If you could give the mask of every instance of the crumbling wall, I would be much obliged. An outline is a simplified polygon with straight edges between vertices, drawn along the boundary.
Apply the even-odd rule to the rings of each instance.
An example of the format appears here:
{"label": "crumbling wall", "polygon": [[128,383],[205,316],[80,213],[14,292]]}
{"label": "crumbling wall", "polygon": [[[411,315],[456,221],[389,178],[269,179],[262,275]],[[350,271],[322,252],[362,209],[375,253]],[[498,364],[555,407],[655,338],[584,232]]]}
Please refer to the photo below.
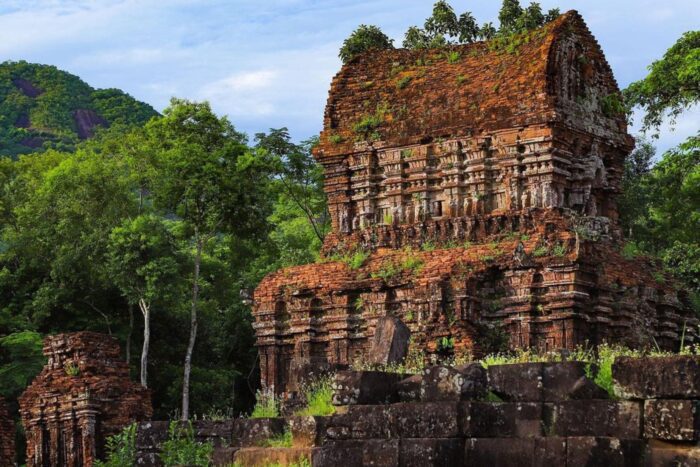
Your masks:
{"label": "crumbling wall", "polygon": [[[694,466],[700,464],[700,413],[697,409],[700,398],[700,356],[676,356],[654,358],[618,358],[613,366],[615,399],[589,378],[589,366],[585,362],[532,363],[496,365],[484,369],[479,363],[453,367],[428,367],[420,375],[402,375],[380,372],[341,372],[336,376],[333,401],[339,406],[336,415],[256,419],[240,419],[218,422],[195,422],[196,440],[215,443],[215,465],[229,465],[234,462],[248,466],[285,465],[305,459],[315,467],[344,465],[421,466],[585,466]],[[149,422],[139,425],[137,444],[140,465],[160,465],[158,454],[167,432],[166,422]],[[284,433],[291,432],[291,446],[266,447],[267,441]]]}
{"label": "crumbling wall", "polygon": [[21,415],[27,438],[27,466],[92,466],[95,460],[104,454],[104,445],[106,438],[119,432],[130,423],[149,419],[152,413],[149,391],[130,380],[128,365],[124,362],[116,338],[88,331],[46,337],[43,352],[48,358],[48,363],[19,399]]}
{"label": "crumbling wall", "polygon": [[12,467],[16,465],[15,444],[15,426],[7,407],[4,399],[0,396],[0,467]]}

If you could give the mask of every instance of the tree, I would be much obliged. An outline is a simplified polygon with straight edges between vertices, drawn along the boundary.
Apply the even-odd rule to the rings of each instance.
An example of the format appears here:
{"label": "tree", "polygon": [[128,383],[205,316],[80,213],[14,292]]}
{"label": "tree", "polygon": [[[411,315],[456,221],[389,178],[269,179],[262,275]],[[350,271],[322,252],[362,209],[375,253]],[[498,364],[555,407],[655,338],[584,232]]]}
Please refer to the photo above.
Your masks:
{"label": "tree", "polygon": [[649,74],[644,78],[631,84],[624,92],[625,100],[630,107],[639,106],[644,111],[643,130],[653,129],[658,130],[665,116],[670,117],[672,123],[685,110],[700,101],[700,31],[690,31],[683,34],[679,40],[667,51],[661,59],[653,62],[649,67]]}
{"label": "tree", "polygon": [[339,57],[344,64],[347,63],[357,56],[368,51],[376,51],[380,50],[393,49],[393,40],[388,38],[377,26],[367,25],[362,24],[357,29],[353,31],[349,37],[345,39],[339,53]]}
{"label": "tree", "polygon": [[192,368],[192,357],[197,336],[202,257],[207,244],[222,232],[251,235],[265,231],[264,188],[269,167],[247,149],[245,137],[236,131],[227,119],[217,117],[211,110],[209,104],[173,99],[161,119],[151,121],[145,129],[156,156],[160,175],[152,188],[156,205],[180,219],[189,237],[193,256],[193,270],[191,286],[190,333],[185,357],[182,393],[182,419],[187,420],[190,414],[190,380]]}
{"label": "tree", "polygon": [[129,303],[138,306],[143,316],[144,324],[143,342],[141,358],[140,377],[142,386],[148,387],[148,361],[151,326],[150,326],[152,302],[162,299],[176,288],[178,283],[180,264],[177,246],[174,238],[161,218],[151,215],[142,215],[132,220],[126,220],[119,226],[114,228],[110,235],[108,250],[108,269],[111,277]]}
{"label": "tree", "polygon": [[259,133],[255,134],[256,148],[265,152],[273,158],[271,162],[274,167],[276,179],[280,184],[285,194],[304,214],[319,241],[323,242],[328,225],[328,218],[325,197],[323,190],[323,169],[313,158],[311,150],[318,142],[317,138],[306,141],[299,145],[292,143],[287,127],[277,129],[270,129],[269,134]]}
{"label": "tree", "polygon": [[627,234],[627,239],[633,241],[637,240],[636,234],[638,229],[644,229],[645,217],[648,213],[649,198],[648,177],[652,167],[652,162],[657,150],[649,141],[639,136],[636,140],[636,149],[626,158],[622,181],[622,194],[618,202],[620,213],[620,219],[623,229]]}
{"label": "tree", "polygon": [[523,10],[518,0],[504,0],[498,15],[500,25],[499,30],[501,32],[512,32],[516,30],[517,22],[520,17],[523,13]]}

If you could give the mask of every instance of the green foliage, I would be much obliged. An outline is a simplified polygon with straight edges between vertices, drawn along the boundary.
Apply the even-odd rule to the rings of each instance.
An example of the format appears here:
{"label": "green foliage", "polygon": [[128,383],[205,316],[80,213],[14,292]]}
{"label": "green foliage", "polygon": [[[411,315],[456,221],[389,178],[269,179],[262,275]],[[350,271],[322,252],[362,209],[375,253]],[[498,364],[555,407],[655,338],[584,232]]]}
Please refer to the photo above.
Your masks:
{"label": "green foliage", "polygon": [[332,386],[334,375],[331,374],[313,379],[302,386],[301,392],[306,401],[306,407],[297,412],[295,415],[306,416],[328,416],[334,414],[336,409],[332,402],[333,391]]}
{"label": "green foliage", "polygon": [[106,441],[106,449],[107,455],[105,461],[95,461],[96,467],[130,467],[136,464],[136,438],[137,424],[131,424],[126,427],[118,434],[108,437]]}
{"label": "green foliage", "polygon": [[649,74],[643,79],[630,84],[624,91],[626,103],[631,106],[639,106],[644,110],[643,129],[658,129],[666,116],[670,117],[672,123],[688,108],[700,101],[700,31],[690,31],[683,34],[679,40],[668,50],[661,59],[653,62],[649,67]]}
{"label": "green foliage", "polygon": [[431,240],[427,240],[422,243],[421,244],[421,248],[420,246],[421,251],[429,252],[433,251],[437,248],[436,244],[432,241]]}
{"label": "green foliage", "polygon": [[384,103],[378,105],[374,113],[372,114],[366,115],[353,125],[353,131],[357,134],[359,139],[369,139],[373,140],[378,139],[378,133],[375,131],[384,123],[388,110],[388,106]]}
{"label": "green foliage", "polygon": [[449,64],[454,64],[458,62],[461,56],[461,54],[457,51],[450,51],[445,54],[446,59]]}
{"label": "green foliage", "polygon": [[549,252],[549,248],[545,245],[539,245],[534,249],[532,253],[534,257],[541,257],[546,256]]}
{"label": "green foliage", "polygon": [[373,51],[384,50],[393,48],[393,40],[389,39],[377,26],[368,25],[363,24],[353,31],[349,37],[345,39],[339,52],[339,56],[343,63],[347,63],[357,56],[368,51]]}
{"label": "green foliage", "polygon": [[410,76],[406,76],[401,78],[396,82],[396,87],[399,89],[403,89],[407,87],[410,83],[412,79]]}
{"label": "green foliage", "polygon": [[292,447],[293,443],[293,436],[290,430],[286,430],[282,433],[274,436],[265,440],[261,443],[263,447],[282,448],[288,448]]}
{"label": "green foliage", "polygon": [[36,332],[27,330],[10,334],[0,339],[0,395],[9,398],[17,397],[29,384],[34,377],[40,372],[45,362],[45,358],[42,353],[42,336]]}
{"label": "green foliage", "polygon": [[551,252],[554,256],[561,257],[565,256],[567,251],[566,246],[563,244],[559,243],[559,244],[554,245]]}
{"label": "green foliage", "polygon": [[252,412],[249,418],[269,418],[278,417],[280,414],[279,405],[279,401],[273,391],[258,390],[256,394],[256,403]]}
{"label": "green foliage", "polygon": [[195,440],[193,428],[191,422],[178,422],[174,421],[169,424],[168,438],[161,447],[160,459],[166,467],[175,466],[181,466],[185,465],[195,467],[201,466],[205,467],[210,465],[213,448],[212,442],[202,443]]}
{"label": "green foliage", "polygon": [[619,94],[609,94],[602,99],[600,104],[602,113],[608,117],[624,116],[626,112],[626,109],[621,97]]}
{"label": "green foliage", "polygon": [[454,337],[443,337],[437,340],[437,350],[440,351],[450,351],[454,349]]}

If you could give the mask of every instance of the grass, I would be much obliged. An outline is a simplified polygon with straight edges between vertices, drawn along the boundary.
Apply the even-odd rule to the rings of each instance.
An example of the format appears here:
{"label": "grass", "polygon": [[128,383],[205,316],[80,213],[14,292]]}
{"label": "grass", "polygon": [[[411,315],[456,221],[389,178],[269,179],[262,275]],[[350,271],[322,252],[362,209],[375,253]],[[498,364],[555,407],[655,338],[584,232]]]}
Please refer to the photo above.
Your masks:
{"label": "grass", "polygon": [[302,387],[301,391],[307,401],[307,406],[303,409],[295,413],[295,415],[304,416],[326,416],[334,414],[336,410],[332,402],[333,391],[332,386],[334,375],[326,375],[305,383]]}
{"label": "grass", "polygon": [[537,247],[536,247],[532,254],[533,254],[534,257],[541,257],[546,256],[549,252],[549,250],[546,245],[541,245]]}
{"label": "grass", "polygon": [[333,144],[339,144],[343,142],[343,137],[337,134],[332,134],[331,136],[330,134],[329,141]]}
{"label": "grass", "polygon": [[252,413],[251,412],[250,418],[272,418],[280,416],[279,401],[274,393],[268,390],[259,390],[256,394],[256,403]]}
{"label": "grass", "polygon": [[263,441],[261,447],[284,448],[292,447],[293,443],[293,437],[291,431],[286,430],[282,433],[274,436]]}
{"label": "grass", "polygon": [[449,64],[454,64],[458,62],[461,56],[461,54],[457,51],[450,51],[445,54],[446,59]]}

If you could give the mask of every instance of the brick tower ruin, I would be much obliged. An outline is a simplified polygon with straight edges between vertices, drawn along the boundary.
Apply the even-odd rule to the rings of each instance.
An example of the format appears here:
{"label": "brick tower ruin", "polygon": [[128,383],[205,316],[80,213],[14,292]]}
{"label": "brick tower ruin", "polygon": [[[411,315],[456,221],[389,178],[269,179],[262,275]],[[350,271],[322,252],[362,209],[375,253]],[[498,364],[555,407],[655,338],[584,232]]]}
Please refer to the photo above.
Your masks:
{"label": "brick tower ruin", "polygon": [[15,426],[7,407],[5,399],[0,395],[0,467],[12,467],[16,465],[15,446]]}
{"label": "brick tower ruin", "polygon": [[625,158],[634,147],[620,104],[620,92],[603,52],[579,15],[572,11],[539,29],[516,38],[429,50],[393,50],[364,54],[345,65],[332,81],[321,138],[314,155],[325,170],[325,186],[333,228],[324,243],[325,262],[283,269],[266,277],[256,290],[254,313],[263,385],[279,393],[292,392],[305,372],[346,365],[366,357],[378,318],[388,315],[399,317],[411,330],[413,344],[430,353],[497,351],[505,338],[508,346],[549,350],[608,342],[675,347],[684,331],[686,344],[694,340],[696,325],[686,301],[648,259],[623,257],[617,206]]}
{"label": "brick tower ruin", "polygon": [[27,437],[27,466],[91,466],[97,458],[102,456],[106,438],[117,433],[133,422],[150,419],[152,412],[149,391],[130,380],[128,366],[123,360],[117,340],[103,334],[88,332],[80,332],[46,337],[43,352],[48,358],[48,363],[19,399],[21,416]]}

